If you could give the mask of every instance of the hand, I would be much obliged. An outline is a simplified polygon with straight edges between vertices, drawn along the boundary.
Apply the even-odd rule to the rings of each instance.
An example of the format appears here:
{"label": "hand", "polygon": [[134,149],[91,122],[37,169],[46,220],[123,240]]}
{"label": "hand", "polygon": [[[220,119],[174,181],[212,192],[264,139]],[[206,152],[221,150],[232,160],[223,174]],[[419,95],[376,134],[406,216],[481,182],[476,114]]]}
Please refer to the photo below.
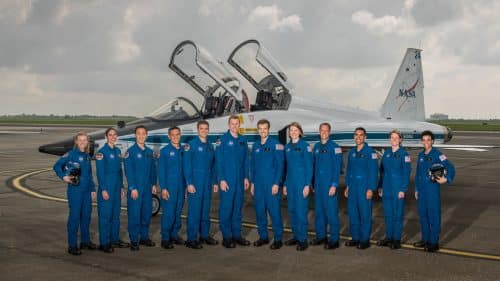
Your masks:
{"label": "hand", "polygon": [[104,189],[101,193],[103,199],[105,200],[109,200],[109,195],[107,191],[105,190]]}
{"label": "hand", "polygon": [[254,195],[254,186],[253,182],[250,186],[250,192],[253,197]]}
{"label": "hand", "polygon": [[161,195],[162,197],[162,199],[167,200],[169,200],[170,195],[169,194],[168,190],[166,189],[162,189]]}
{"label": "hand", "polygon": [[398,195],[399,200],[400,199],[404,199],[405,197],[405,193],[403,192],[399,192]]}
{"label": "hand", "polygon": [[371,200],[373,196],[373,191],[369,189],[370,190],[367,190],[366,194],[366,198],[367,200]]}
{"label": "hand", "polygon": [[92,192],[91,193],[91,197],[92,201],[95,201],[96,199],[96,192],[94,191]]}
{"label": "hand", "polygon": [[416,191],[415,194],[415,199],[418,200],[418,191]]}
{"label": "hand", "polygon": [[157,193],[157,189],[156,185],[153,185],[152,188],[152,194],[156,194]]}
{"label": "hand", "polygon": [[131,192],[131,197],[134,201],[135,200],[137,199],[139,194],[138,195],[138,191],[137,189],[133,189]]}
{"label": "hand", "polygon": [[213,187],[213,192],[216,193],[218,192],[219,188],[217,184],[214,184]]}
{"label": "hand", "polygon": [[283,186],[283,195],[287,196],[287,187],[285,186]]}
{"label": "hand", "polygon": [[248,190],[248,189],[250,186],[249,180],[246,178],[244,180],[244,190]]}
{"label": "hand", "polygon": [[273,185],[272,188],[272,195],[274,195],[278,194],[279,190],[279,186],[277,185]]}
{"label": "hand", "polygon": [[124,198],[126,193],[125,189],[122,188],[121,191],[121,197]]}
{"label": "hand", "polygon": [[220,187],[221,191],[227,192],[229,189],[229,187],[226,181],[224,180],[223,179],[220,183]]}
{"label": "hand", "polygon": [[348,198],[348,193],[349,187],[346,187],[345,191],[344,189],[344,194],[345,198]]}
{"label": "hand", "polygon": [[380,188],[379,187],[378,192],[379,197],[383,197],[383,190],[384,189]]}
{"label": "hand", "polygon": [[329,190],[329,196],[334,196],[336,193],[336,188],[335,186],[331,186]]}
{"label": "hand", "polygon": [[63,179],[64,182],[68,183],[72,183],[73,176],[64,176]]}
{"label": "hand", "polygon": [[309,186],[305,186],[303,190],[303,197],[305,198],[309,195],[310,191],[310,187]]}
{"label": "hand", "polygon": [[447,182],[447,178],[445,177],[439,177],[435,180],[440,184],[443,184]]}
{"label": "hand", "polygon": [[189,186],[188,184],[187,192],[190,193],[195,193],[196,191],[195,187],[193,186],[195,185],[190,184]]}

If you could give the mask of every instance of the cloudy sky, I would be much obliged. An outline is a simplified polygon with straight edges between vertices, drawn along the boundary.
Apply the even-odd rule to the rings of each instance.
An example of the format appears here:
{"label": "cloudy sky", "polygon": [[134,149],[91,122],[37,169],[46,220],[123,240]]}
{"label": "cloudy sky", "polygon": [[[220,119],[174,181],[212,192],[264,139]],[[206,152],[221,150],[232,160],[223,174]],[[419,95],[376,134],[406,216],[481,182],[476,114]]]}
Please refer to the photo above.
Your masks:
{"label": "cloudy sky", "polygon": [[225,60],[236,45],[249,38],[259,39],[285,68],[296,89],[296,94],[327,100],[340,104],[371,110],[379,110],[407,47],[422,48],[427,115],[437,112],[447,113],[452,117],[481,118],[500,118],[500,1],[415,0],[397,1],[390,0],[368,1],[348,0],[326,1],[302,1],[298,0],[266,1],[243,0],[155,1],[20,1],[6,0],[0,2],[0,114],[36,113],[41,114],[120,114],[144,116],[160,105],[177,96],[193,96],[193,90],[168,69],[170,54],[179,41],[190,39],[204,46],[215,56]]}

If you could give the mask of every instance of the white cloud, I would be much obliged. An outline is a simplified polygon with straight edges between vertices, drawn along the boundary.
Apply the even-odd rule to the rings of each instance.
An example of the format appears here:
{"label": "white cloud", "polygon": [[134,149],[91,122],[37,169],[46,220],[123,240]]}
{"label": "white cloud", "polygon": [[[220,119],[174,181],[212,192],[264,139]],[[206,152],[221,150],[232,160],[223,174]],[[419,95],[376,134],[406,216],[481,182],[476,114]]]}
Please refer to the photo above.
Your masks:
{"label": "white cloud", "polygon": [[0,23],[10,23],[21,24],[25,22],[29,16],[32,8],[32,1],[28,0],[8,0],[4,1],[0,1]]}
{"label": "white cloud", "polygon": [[270,6],[258,6],[253,10],[250,13],[248,17],[248,21],[253,24],[264,26],[268,29],[272,31],[283,31],[287,30],[296,31],[302,31],[303,29],[300,15],[294,14],[288,16],[284,16],[284,12],[276,5]]}

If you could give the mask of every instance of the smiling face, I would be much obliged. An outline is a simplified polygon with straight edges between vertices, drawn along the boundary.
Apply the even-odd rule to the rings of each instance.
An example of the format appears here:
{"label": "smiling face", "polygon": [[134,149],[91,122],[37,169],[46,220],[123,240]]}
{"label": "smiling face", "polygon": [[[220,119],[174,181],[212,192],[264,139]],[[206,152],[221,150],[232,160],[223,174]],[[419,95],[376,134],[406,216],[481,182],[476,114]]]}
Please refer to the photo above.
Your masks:
{"label": "smiling face", "polygon": [[356,130],[354,134],[354,140],[356,144],[356,145],[360,146],[360,145],[364,144],[364,143],[366,139],[366,135],[364,131],[362,130]]}
{"label": "smiling face", "polygon": [[258,132],[261,138],[262,139],[266,139],[269,135],[269,126],[266,124],[259,124],[258,127]]}
{"label": "smiling face", "polygon": [[114,130],[109,130],[107,134],[106,135],[107,142],[112,146],[114,146],[117,140],[117,136],[118,136],[116,131]]}
{"label": "smiling face", "polygon": [[207,138],[209,131],[209,126],[205,124],[200,124],[197,129],[199,136],[204,139]]}
{"label": "smiling face", "polygon": [[146,129],[142,128],[138,128],[135,133],[136,141],[139,145],[144,145],[147,137],[147,133]]}
{"label": "smiling face", "polygon": [[86,135],[78,135],[75,141],[75,143],[77,147],[81,152],[85,152],[87,150],[89,143],[88,136]]}
{"label": "smiling face", "polygon": [[231,118],[228,123],[228,126],[231,133],[235,135],[239,133],[240,123],[239,119],[237,118]]}
{"label": "smiling face", "polygon": [[181,137],[181,133],[180,130],[176,129],[172,130],[171,130],[168,136],[170,140],[170,141],[173,145],[178,146],[180,142]]}
{"label": "smiling face", "polygon": [[289,132],[290,138],[294,141],[298,140],[301,134],[301,132],[299,128],[293,125],[289,127]]}
{"label": "smiling face", "polygon": [[319,132],[321,141],[324,142],[328,140],[330,136],[330,128],[326,125],[322,125],[321,127],[320,125]]}
{"label": "smiling face", "polygon": [[390,138],[390,142],[392,147],[396,147],[400,146],[400,145],[402,142],[402,140],[399,134],[393,132],[392,134],[391,132]]}
{"label": "smiling face", "polygon": [[432,137],[428,135],[424,135],[426,136],[423,136],[421,140],[424,148],[425,150],[429,150],[431,149],[434,142],[432,139]]}

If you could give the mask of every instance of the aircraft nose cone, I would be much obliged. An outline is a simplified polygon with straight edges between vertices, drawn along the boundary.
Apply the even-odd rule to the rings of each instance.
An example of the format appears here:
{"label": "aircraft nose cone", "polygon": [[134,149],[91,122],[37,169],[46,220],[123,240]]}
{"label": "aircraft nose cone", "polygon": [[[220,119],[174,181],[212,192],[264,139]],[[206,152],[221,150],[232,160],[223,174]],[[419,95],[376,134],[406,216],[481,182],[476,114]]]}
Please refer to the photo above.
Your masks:
{"label": "aircraft nose cone", "polygon": [[60,156],[72,149],[74,143],[72,138],[67,140],[61,141],[43,145],[38,148],[39,152],[44,153],[55,155],[59,155]]}

